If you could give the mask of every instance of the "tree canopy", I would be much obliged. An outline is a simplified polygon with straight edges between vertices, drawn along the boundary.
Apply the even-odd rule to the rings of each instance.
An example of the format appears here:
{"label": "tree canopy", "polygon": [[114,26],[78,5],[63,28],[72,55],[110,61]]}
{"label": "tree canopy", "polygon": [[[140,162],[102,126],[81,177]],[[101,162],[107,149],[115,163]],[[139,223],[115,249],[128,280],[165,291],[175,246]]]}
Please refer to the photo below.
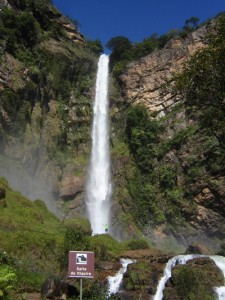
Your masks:
{"label": "tree canopy", "polygon": [[99,54],[103,53],[103,47],[101,41],[97,39],[98,40],[88,40],[88,45],[91,50],[96,54],[98,55]]}
{"label": "tree canopy", "polygon": [[116,63],[121,61],[125,61],[129,60],[129,51],[132,47],[132,45],[128,38],[122,36],[118,36],[109,40],[106,46],[108,49],[112,50],[112,52],[110,58],[111,67]]}

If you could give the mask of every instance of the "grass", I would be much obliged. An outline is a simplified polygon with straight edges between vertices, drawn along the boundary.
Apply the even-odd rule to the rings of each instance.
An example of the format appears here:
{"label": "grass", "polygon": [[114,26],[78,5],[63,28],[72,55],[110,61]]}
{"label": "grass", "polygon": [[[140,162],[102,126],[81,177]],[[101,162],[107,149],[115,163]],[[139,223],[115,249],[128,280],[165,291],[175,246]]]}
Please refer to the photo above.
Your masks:
{"label": "grass", "polygon": [[6,193],[5,203],[6,201],[6,207],[1,207],[0,220],[0,251],[5,251],[9,252],[15,256],[20,255],[22,251],[27,250],[38,252],[41,251],[52,237],[56,238],[60,242],[62,235],[61,224],[59,219],[49,211],[43,201],[39,200],[32,202],[21,194],[21,193],[13,191],[9,186],[7,182],[4,178],[0,178],[0,189],[5,189]]}

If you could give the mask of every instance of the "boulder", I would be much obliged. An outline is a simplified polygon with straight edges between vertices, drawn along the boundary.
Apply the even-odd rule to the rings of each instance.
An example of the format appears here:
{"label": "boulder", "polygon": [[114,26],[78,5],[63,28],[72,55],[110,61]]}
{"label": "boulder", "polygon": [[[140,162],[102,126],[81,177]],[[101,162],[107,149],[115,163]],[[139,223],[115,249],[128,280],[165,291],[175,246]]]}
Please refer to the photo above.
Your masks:
{"label": "boulder", "polygon": [[0,9],[4,8],[5,7],[9,6],[9,4],[7,0],[0,0]]}
{"label": "boulder", "polygon": [[80,177],[68,174],[62,179],[62,180],[60,188],[60,197],[65,200],[73,199],[77,194],[81,193],[84,189],[84,176]]}
{"label": "boulder", "polygon": [[41,299],[43,300],[48,299],[61,300],[65,300],[72,297],[77,296],[79,295],[79,291],[74,286],[70,284],[65,281],[53,279],[48,279],[42,284],[41,291]]}

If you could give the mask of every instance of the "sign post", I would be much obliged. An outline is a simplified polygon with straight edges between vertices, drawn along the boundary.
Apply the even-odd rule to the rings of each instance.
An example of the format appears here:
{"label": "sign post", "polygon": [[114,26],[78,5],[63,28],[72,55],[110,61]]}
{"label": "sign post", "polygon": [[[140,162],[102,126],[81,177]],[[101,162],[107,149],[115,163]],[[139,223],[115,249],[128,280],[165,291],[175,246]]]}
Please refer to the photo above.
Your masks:
{"label": "sign post", "polygon": [[80,278],[80,300],[82,300],[82,278]]}
{"label": "sign post", "polygon": [[80,300],[82,300],[82,279],[85,278],[94,278],[94,252],[80,251],[69,251],[69,257],[68,276],[71,277],[80,278]]}

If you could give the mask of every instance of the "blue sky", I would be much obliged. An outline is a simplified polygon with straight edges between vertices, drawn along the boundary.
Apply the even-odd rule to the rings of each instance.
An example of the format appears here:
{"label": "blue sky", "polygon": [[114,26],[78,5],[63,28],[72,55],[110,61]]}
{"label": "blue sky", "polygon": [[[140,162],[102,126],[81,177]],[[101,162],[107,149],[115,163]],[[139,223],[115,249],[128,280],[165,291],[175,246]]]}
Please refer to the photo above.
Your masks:
{"label": "blue sky", "polygon": [[181,29],[184,25],[186,20],[193,16],[198,17],[202,22],[214,16],[220,12],[225,11],[225,0],[53,0],[53,4],[62,12],[73,19],[78,20],[81,25],[79,30],[86,38],[91,40],[100,39],[104,47],[112,37],[119,36],[125,36],[132,42],[139,42],[148,37],[154,33],[162,34],[167,32],[172,29]]}

